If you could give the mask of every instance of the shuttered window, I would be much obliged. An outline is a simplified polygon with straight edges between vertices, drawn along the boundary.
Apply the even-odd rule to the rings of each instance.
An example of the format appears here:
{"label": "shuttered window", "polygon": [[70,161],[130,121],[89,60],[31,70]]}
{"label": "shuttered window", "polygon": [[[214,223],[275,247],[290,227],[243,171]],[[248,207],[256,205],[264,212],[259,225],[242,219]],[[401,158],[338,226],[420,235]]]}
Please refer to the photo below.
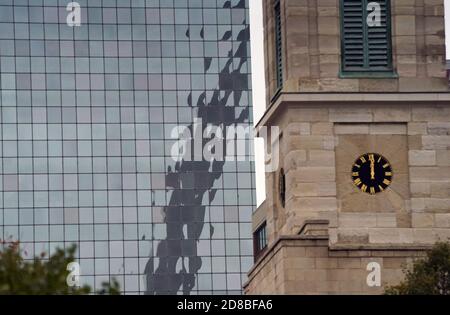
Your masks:
{"label": "shuttered window", "polygon": [[[371,72],[392,72],[392,53],[391,30],[390,0],[380,0],[376,1],[370,0],[341,0],[341,30],[342,52],[342,72],[360,72],[364,73]],[[368,23],[368,19],[369,15],[373,14],[373,4],[379,4],[380,12],[380,23]]]}
{"label": "shuttered window", "polygon": [[282,37],[281,16],[281,12],[280,3],[281,2],[277,1],[274,7],[275,30],[275,42],[276,74],[277,89],[281,89],[283,85],[283,72],[282,49]]}

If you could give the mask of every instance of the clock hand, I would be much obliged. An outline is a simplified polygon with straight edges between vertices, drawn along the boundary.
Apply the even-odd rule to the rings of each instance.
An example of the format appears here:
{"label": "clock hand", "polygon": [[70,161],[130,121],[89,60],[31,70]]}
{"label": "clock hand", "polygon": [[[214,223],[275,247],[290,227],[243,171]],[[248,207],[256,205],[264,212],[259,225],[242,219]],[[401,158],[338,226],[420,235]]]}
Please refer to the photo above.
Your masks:
{"label": "clock hand", "polygon": [[371,166],[370,164],[371,170],[371,179],[374,180],[375,180],[375,172],[374,165],[374,161],[371,161]]}

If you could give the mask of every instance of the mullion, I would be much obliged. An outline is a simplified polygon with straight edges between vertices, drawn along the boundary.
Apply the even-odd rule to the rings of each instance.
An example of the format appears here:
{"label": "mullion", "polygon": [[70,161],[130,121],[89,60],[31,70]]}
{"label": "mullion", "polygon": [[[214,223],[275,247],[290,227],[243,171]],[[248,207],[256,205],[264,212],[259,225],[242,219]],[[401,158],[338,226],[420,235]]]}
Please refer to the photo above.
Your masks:
{"label": "mullion", "polygon": [[369,58],[370,60],[369,53],[370,55],[369,46],[369,33],[368,35],[369,30],[367,21],[368,15],[368,9],[367,11],[368,4],[368,0],[362,0],[362,17],[363,33],[362,31],[363,37],[363,46],[364,64],[363,68],[369,70],[370,68],[370,63]]}

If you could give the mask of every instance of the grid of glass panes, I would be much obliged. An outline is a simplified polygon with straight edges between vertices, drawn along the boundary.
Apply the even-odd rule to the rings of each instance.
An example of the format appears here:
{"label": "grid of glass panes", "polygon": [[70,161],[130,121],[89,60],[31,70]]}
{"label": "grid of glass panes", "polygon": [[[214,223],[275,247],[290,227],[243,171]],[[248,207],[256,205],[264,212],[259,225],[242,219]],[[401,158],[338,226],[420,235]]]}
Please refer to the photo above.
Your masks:
{"label": "grid of glass panes", "polygon": [[[187,125],[197,116],[196,101],[202,93],[217,90],[218,74],[229,59],[229,51],[237,51],[238,35],[248,24],[248,0],[77,0],[81,7],[81,27],[71,27],[66,24],[68,0],[0,0],[0,103],[1,107],[0,150],[0,238],[20,241],[24,256],[28,259],[44,251],[53,252],[55,248],[77,243],[83,283],[96,287],[115,276],[126,293],[142,293],[146,291],[144,270],[150,256],[155,255],[158,242],[167,236],[163,207],[167,206],[171,192],[165,185],[166,172],[175,162],[169,157],[172,141],[170,132],[176,124]],[[197,246],[202,262],[192,293],[241,293],[241,286],[252,263],[251,214],[255,202],[253,164],[247,162],[226,162],[220,179],[213,184],[217,191],[214,200],[205,201],[206,208],[203,231]],[[250,90],[245,88],[238,104],[233,104],[231,97],[227,105],[235,107],[236,118],[251,104]],[[250,76],[250,61],[249,54],[239,72]],[[211,66],[205,72],[204,57],[211,57]],[[232,67],[237,70],[239,59],[233,58]],[[194,103],[192,108],[187,102],[190,92]],[[248,124],[252,125],[251,110]]]}

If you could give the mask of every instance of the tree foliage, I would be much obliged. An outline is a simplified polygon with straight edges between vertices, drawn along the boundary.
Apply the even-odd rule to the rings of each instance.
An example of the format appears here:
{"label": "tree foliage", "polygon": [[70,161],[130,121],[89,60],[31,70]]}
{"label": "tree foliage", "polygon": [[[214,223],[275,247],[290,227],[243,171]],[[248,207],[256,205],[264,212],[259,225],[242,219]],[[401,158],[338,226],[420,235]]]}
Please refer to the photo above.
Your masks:
{"label": "tree foliage", "polygon": [[386,290],[386,294],[391,295],[450,295],[450,243],[437,243],[427,254],[426,258],[415,261],[411,269],[409,270],[405,270],[405,280],[398,285],[389,287]]}
{"label": "tree foliage", "polygon": [[[52,255],[48,257],[43,253],[31,260],[25,260],[21,254],[19,242],[6,242],[2,241],[0,245],[3,247],[0,253],[0,294],[6,295],[79,295],[92,293],[92,289],[87,285],[80,287],[71,287],[67,285],[67,279],[69,272],[67,269],[68,264],[75,261],[76,245],[71,246],[65,250],[59,249]],[[100,291],[94,292],[98,294],[120,294],[120,290],[118,282],[114,279],[111,283],[103,283]]]}

